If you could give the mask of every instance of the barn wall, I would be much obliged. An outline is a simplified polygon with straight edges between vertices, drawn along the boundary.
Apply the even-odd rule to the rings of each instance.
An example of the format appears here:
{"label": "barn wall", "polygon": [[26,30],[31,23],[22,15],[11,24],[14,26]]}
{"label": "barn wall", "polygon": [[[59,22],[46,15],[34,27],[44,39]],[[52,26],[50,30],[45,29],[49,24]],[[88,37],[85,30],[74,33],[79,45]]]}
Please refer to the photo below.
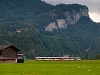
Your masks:
{"label": "barn wall", "polygon": [[1,61],[0,59],[0,63],[17,63],[16,60],[17,59],[2,59]]}
{"label": "barn wall", "polygon": [[0,60],[0,63],[4,62],[2,61],[4,60]]}
{"label": "barn wall", "polygon": [[8,60],[4,60],[4,62],[11,63],[16,63],[16,59],[12,59]]}
{"label": "barn wall", "polygon": [[2,56],[5,57],[17,57],[17,52],[18,52],[15,48],[11,47],[10,47],[6,48],[6,49],[2,51]]}

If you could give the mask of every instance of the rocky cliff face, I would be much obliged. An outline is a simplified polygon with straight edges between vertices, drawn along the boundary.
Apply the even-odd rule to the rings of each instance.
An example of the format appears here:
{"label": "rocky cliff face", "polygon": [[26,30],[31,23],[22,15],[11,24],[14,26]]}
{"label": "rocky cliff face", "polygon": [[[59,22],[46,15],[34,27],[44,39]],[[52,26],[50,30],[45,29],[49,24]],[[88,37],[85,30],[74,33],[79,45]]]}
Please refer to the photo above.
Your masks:
{"label": "rocky cliff face", "polygon": [[[56,22],[50,23],[49,26],[48,24],[46,28],[45,26],[45,31],[53,31],[55,29],[63,28],[67,28],[67,25],[72,24],[78,23],[77,22],[80,18],[81,17],[85,16],[88,17],[89,17],[88,10],[88,8],[84,7],[85,8],[80,8],[79,11],[71,10],[73,11],[67,11],[62,14],[66,17],[64,18],[55,20],[57,21]],[[56,25],[56,23],[57,23],[57,24]]]}
{"label": "rocky cliff face", "polygon": [[49,24],[45,29],[45,31],[53,31],[53,29],[57,29],[58,28],[55,23],[56,22],[53,22]]}
{"label": "rocky cliff face", "polygon": [[[50,23],[46,28],[45,26],[45,31],[53,31],[54,29],[63,28],[67,28],[67,24],[65,19],[57,19],[56,22],[54,22]],[[57,25],[56,23],[57,21]]]}

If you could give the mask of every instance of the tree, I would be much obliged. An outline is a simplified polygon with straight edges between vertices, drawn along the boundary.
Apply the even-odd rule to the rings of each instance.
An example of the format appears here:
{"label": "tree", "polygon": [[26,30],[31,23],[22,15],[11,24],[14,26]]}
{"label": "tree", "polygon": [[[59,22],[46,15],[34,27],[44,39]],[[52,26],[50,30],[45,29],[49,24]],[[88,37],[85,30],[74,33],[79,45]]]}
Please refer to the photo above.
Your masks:
{"label": "tree", "polygon": [[100,54],[96,54],[95,57],[96,60],[100,60]]}
{"label": "tree", "polygon": [[87,59],[88,61],[89,57],[89,52],[86,52],[85,55],[85,59]]}

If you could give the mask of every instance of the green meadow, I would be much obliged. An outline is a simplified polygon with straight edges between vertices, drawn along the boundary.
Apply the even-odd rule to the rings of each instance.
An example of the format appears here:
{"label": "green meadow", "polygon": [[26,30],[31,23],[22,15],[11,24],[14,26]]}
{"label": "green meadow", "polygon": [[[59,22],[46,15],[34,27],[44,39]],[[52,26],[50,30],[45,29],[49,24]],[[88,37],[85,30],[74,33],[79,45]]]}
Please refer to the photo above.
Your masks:
{"label": "green meadow", "polygon": [[28,60],[26,61],[24,62],[26,63],[0,63],[0,75],[100,75],[100,60],[89,60],[73,61],[38,61],[32,60]]}

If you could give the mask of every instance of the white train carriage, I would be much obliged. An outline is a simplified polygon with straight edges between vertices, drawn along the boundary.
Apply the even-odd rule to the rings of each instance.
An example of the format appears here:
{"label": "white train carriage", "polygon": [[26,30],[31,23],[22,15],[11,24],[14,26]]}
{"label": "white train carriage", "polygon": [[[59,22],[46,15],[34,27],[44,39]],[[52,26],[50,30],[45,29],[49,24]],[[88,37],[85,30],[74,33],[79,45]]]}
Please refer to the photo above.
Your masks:
{"label": "white train carriage", "polygon": [[35,60],[81,60],[81,58],[79,57],[36,57]]}

